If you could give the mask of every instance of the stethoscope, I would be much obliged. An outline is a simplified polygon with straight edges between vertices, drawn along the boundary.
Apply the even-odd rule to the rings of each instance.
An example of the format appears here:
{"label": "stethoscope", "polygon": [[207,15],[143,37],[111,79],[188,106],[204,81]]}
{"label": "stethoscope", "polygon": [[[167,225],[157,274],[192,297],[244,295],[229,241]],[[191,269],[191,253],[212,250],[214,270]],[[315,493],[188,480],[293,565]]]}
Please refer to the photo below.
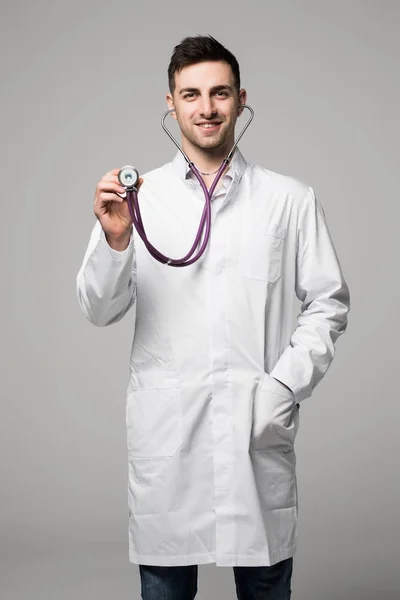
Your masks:
{"label": "stethoscope", "polygon": [[[139,179],[139,173],[137,169],[129,165],[122,167],[118,173],[118,179],[121,184],[126,190],[126,198],[132,222],[150,254],[158,261],[165,264],[176,267],[187,266],[194,263],[201,257],[205,250],[209,240],[211,224],[211,199],[214,191],[226,167],[231,160],[234,152],[238,143],[254,117],[254,110],[248,105],[244,104],[239,107],[250,110],[250,117],[237,139],[228,155],[223,161],[209,190],[207,188],[201,176],[201,173],[185,153],[179,144],[165,125],[165,118],[175,110],[170,108],[162,117],[161,122],[162,127],[177,147],[184,157],[190,168],[198,180],[203,190],[206,202],[203,211],[198,231],[193,244],[188,253],[182,259],[173,259],[164,255],[160,252],[148,241],[142,220],[138,200],[138,191],[136,186]],[[203,241],[196,255],[192,257],[202,237],[204,226],[206,227]]]}

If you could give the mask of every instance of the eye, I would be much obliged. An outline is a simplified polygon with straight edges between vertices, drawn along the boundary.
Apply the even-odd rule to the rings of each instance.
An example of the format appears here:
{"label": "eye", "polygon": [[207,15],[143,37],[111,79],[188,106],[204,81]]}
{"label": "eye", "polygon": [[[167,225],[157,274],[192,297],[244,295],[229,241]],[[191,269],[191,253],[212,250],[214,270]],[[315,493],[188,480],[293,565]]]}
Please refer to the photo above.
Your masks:
{"label": "eye", "polygon": [[227,91],[223,90],[221,90],[215,93],[218,95],[221,95],[227,97],[229,95]]}
{"label": "eye", "polygon": [[184,95],[184,99],[190,98],[189,99],[194,97],[195,96],[194,92],[189,92]]}

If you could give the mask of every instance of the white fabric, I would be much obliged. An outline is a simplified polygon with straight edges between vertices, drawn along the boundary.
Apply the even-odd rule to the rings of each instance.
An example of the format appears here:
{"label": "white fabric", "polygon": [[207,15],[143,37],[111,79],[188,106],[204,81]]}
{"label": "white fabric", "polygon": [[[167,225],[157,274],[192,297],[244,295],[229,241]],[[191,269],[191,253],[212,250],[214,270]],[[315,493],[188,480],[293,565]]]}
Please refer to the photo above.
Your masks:
{"label": "white fabric", "polygon": [[[118,322],[135,303],[136,312],[126,403],[128,462],[129,557],[131,563],[155,565],[189,565],[215,562],[219,566],[248,566],[271,565],[295,554],[298,512],[295,441],[299,425],[299,404],[311,396],[313,389],[324,376],[334,356],[336,339],[346,330],[350,298],[322,207],[311,187],[295,179],[247,163],[238,149],[212,208],[211,240],[201,260],[188,267],[170,267],[153,260],[134,228],[128,248],[123,253],[110,249],[98,220],[94,226],[77,280],[78,301],[86,317],[98,327]],[[201,189],[188,173],[183,157],[178,153],[172,162],[145,174],[138,198],[148,239],[158,250],[175,259],[184,256],[193,243],[205,202]],[[301,313],[295,318],[294,293],[302,302]]]}

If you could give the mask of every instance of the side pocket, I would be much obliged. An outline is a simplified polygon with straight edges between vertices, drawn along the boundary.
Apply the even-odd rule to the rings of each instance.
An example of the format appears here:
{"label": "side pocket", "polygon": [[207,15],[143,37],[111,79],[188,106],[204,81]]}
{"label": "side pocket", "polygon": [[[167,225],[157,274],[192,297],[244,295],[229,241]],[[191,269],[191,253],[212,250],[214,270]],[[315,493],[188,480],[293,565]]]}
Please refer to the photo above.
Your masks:
{"label": "side pocket", "polygon": [[168,376],[164,377],[158,373],[154,374],[137,374],[135,385],[130,384],[127,396],[126,411],[127,444],[129,457],[152,458],[173,456],[183,444],[181,397],[181,391],[179,379]]}
{"label": "side pocket", "polygon": [[299,425],[299,412],[292,393],[284,386],[273,378],[268,374],[264,374],[260,381],[254,400],[252,431],[250,446],[250,451],[257,452],[267,452],[285,449],[293,446]]}

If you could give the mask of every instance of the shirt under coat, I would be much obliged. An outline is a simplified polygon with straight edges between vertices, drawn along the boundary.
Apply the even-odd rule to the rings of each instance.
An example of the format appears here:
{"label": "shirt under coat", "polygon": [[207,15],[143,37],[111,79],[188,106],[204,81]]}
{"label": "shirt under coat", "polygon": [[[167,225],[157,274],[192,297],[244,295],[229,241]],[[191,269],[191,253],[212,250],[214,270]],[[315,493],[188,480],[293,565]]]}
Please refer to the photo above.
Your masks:
{"label": "shirt under coat", "polygon": [[[108,326],[122,319],[131,307],[136,309],[126,399],[126,421],[128,465],[129,559],[131,563],[169,566],[214,563],[218,566],[268,566],[295,555],[298,517],[295,441],[299,426],[299,409],[328,370],[334,356],[336,339],[346,330],[350,302],[349,289],[345,281],[323,209],[312,188],[297,179],[248,163],[237,148],[230,167],[212,201],[211,237],[205,252],[195,264],[179,268],[158,263],[149,253],[133,227],[128,248],[121,252],[110,249],[99,221],[95,223],[77,279],[78,302],[87,318],[96,326]],[[185,257],[196,236],[205,201],[199,184],[179,151],[171,162],[144,174],[139,194],[140,209],[148,240],[162,253],[172,258]],[[301,301],[301,311],[296,317],[295,296]]]}

